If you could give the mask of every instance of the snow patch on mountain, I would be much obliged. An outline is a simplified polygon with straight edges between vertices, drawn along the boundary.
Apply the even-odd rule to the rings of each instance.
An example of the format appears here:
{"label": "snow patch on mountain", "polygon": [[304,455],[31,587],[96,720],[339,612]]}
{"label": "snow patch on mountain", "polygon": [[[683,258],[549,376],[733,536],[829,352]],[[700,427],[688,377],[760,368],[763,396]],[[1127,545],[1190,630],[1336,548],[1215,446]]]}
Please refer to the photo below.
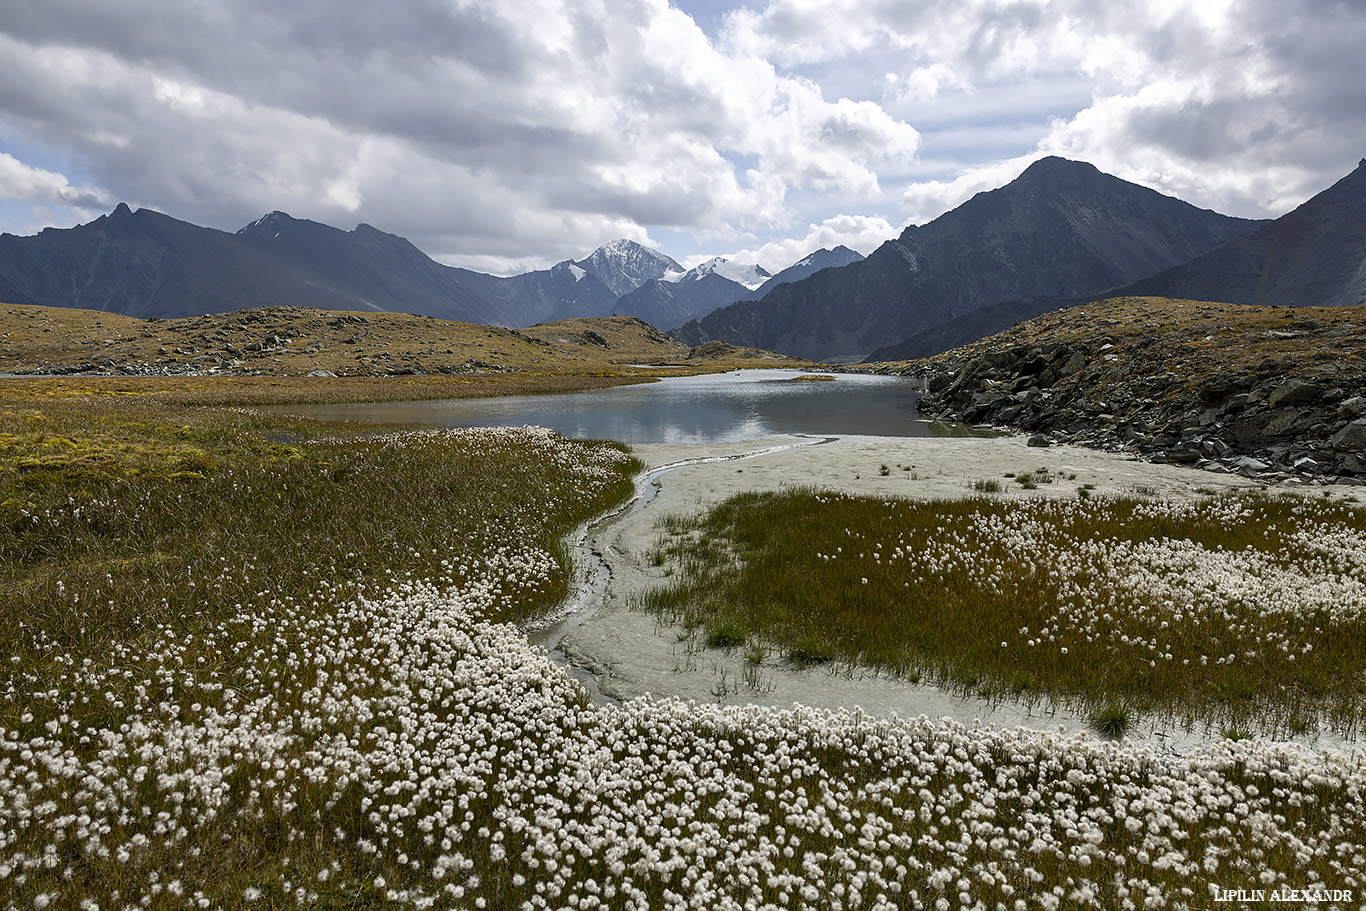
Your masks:
{"label": "snow patch on mountain", "polygon": [[703,262],[678,278],[679,281],[696,281],[709,274],[715,274],[743,286],[750,291],[759,287],[772,276],[768,271],[755,264],[736,263],[719,256]]}
{"label": "snow patch on mountain", "polygon": [[682,272],[682,267],[670,257],[630,240],[618,239],[604,244],[587,257],[571,264],[592,273],[619,296],[629,293],[650,280],[661,278],[671,272]]}

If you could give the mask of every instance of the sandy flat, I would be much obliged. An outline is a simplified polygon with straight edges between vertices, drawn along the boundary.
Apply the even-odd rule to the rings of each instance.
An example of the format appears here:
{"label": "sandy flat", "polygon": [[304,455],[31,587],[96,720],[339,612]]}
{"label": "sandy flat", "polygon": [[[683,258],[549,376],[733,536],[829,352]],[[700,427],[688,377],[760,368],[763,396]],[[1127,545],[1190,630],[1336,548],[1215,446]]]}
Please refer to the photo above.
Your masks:
{"label": "sandy flat", "polygon": [[[1165,498],[1192,497],[1202,491],[1257,486],[1244,478],[1142,462],[1124,455],[1067,446],[1029,448],[1022,437],[980,438],[908,438],[849,436],[823,442],[788,435],[742,443],[638,446],[632,450],[654,471],[694,460],[713,460],[674,467],[657,476],[655,496],[596,533],[596,546],[612,571],[602,606],[585,619],[575,618],[560,645],[572,663],[595,673],[601,693],[621,700],[645,695],[672,696],[704,702],[753,703],[787,707],[795,703],[828,709],[861,707],[865,712],[977,720],[996,726],[1083,729],[1086,724],[1074,714],[1053,706],[994,705],[978,699],[960,699],[934,688],[847,667],[791,668],[775,656],[747,676],[742,650],[701,649],[685,630],[665,626],[638,608],[638,593],[666,582],[665,568],[652,565],[645,554],[660,538],[659,519],[670,514],[695,514],[738,492],[806,485],[861,494],[930,499],[971,497],[973,480],[998,479],[1003,489],[997,497],[1074,497],[1082,484],[1093,485],[1095,494],[1139,492]],[[1061,479],[1028,492],[1004,476],[1045,470]],[[1181,743],[1187,735],[1149,728],[1142,734],[1159,742]]]}

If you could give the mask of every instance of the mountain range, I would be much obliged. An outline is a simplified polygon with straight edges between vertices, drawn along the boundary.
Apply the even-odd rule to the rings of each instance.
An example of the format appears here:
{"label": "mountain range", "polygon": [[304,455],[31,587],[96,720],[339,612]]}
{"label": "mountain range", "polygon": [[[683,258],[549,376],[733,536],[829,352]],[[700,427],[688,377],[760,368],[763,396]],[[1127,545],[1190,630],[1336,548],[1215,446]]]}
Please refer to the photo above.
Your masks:
{"label": "mountain range", "polygon": [[1356,169],[1294,210],[1274,220],[1259,223],[1187,261],[1120,287],[1080,297],[1001,301],[939,323],[894,344],[876,349],[867,358],[867,362],[907,360],[936,354],[991,335],[1052,310],[1092,303],[1105,297],[1155,297],[1267,306],[1349,306],[1366,304],[1366,159],[1362,159]]}
{"label": "mountain range", "polygon": [[505,278],[439,264],[404,238],[362,224],[348,231],[274,211],[232,234],[194,225],[154,211],[120,204],[109,214],[70,229],[47,229],[34,236],[0,235],[0,301],[107,311],[142,318],[177,318],[265,306],[288,305],[337,310],[399,312],[498,326],[523,326],[567,318],[613,315],[619,300],[646,284],[667,279],[675,289],[675,304],[682,316],[667,329],[749,293],[770,277],[762,269],[717,258],[689,271],[668,256],[628,240],[612,240],[583,259]]}
{"label": "mountain range", "polygon": [[845,247],[819,251],[777,274],[718,258],[689,269],[657,251],[627,240],[612,241],[585,257],[520,275],[500,277],[439,264],[408,241],[363,223],[349,232],[275,211],[234,233],[199,227],[147,209],[132,210],[124,204],[88,224],[21,237],[0,234],[0,301],[111,311],[138,317],[179,317],[273,305],[404,313],[508,327],[574,317],[620,315],[642,318],[690,346],[716,340],[819,360],[900,359],[936,353],[1054,309],[1121,294],[1279,305],[1366,304],[1366,161],[1336,184],[1274,222],[1226,217],[1103,173],[1089,164],[1052,157],[1035,162],[1009,185],[982,193],[926,224],[908,227],[865,258]]}
{"label": "mountain range", "polygon": [[862,259],[862,255],[842,245],[831,249],[821,249],[774,275],[757,266],[743,266],[716,257],[682,274],[672,273],[646,282],[617,301],[613,312],[619,315],[635,316],[661,329],[670,330],[738,300],[759,300],[778,285],[800,281],[823,269],[840,267]]}

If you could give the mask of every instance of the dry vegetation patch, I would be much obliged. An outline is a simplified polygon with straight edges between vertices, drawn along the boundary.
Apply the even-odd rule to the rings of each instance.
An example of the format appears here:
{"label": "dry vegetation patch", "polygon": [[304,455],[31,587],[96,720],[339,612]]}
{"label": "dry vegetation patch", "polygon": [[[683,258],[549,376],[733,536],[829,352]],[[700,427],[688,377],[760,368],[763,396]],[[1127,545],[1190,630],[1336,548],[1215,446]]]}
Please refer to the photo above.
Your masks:
{"label": "dry vegetation patch", "polygon": [[638,319],[626,317],[581,318],[543,324],[520,330],[393,313],[328,311],[291,307],[272,307],[179,319],[137,319],[109,313],[51,307],[0,305],[0,371],[44,373],[114,373],[163,376],[207,374],[293,376],[322,372],[343,376],[473,374],[521,371],[551,374],[604,372],[627,375],[635,371],[628,365],[678,365],[692,370],[742,366],[792,366],[807,362],[746,348],[696,353]]}
{"label": "dry vegetation patch", "polygon": [[1137,359],[1147,370],[1176,373],[1188,387],[1195,388],[1220,373],[1267,370],[1275,366],[1315,372],[1321,369],[1334,373],[1366,368],[1357,361],[1366,347],[1366,307],[1265,307],[1159,298],[1116,298],[1053,312],[945,354],[885,367],[917,368],[986,353],[1010,346],[1110,339],[1114,364]]}

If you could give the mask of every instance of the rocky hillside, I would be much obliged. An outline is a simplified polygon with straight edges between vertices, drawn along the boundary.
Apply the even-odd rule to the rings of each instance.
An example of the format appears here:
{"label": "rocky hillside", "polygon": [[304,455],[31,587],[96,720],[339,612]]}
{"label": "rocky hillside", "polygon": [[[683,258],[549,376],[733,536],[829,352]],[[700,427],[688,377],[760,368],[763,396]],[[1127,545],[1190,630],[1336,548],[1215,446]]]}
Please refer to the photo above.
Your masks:
{"label": "rocky hillside", "polygon": [[1035,162],[1007,186],[980,194],[925,225],[911,226],[860,261],[775,288],[760,301],[739,301],[670,332],[690,345],[716,338],[820,360],[858,361],[874,350],[960,316],[1001,302],[1093,296],[1186,261],[1255,224],[1220,215],[1103,173],[1089,164],[1052,157]]}
{"label": "rocky hillside", "polygon": [[1119,290],[1116,294],[1150,295],[1273,306],[1354,306],[1366,304],[1366,158],[1356,169],[1341,180],[1282,217],[1232,239],[1185,263]]}
{"label": "rocky hillside", "polygon": [[612,369],[619,365],[788,366],[804,363],[752,349],[689,349],[638,319],[615,317],[570,319],[517,330],[401,314],[327,311],[294,307],[273,307],[172,320],[136,318],[96,311],[0,304],[0,373],[29,375],[100,374],[164,376],[177,375],[309,375],[368,376],[507,371],[588,372]]}
{"label": "rocky hillside", "polygon": [[881,365],[878,371],[923,377],[927,391],[919,403],[922,413],[931,417],[1002,426],[1032,433],[1031,443],[1078,442],[1132,452],[1149,459],[1293,483],[1333,480],[1366,485],[1366,307],[1306,308],[1255,307],[1154,298],[1120,298],[1048,314],[973,344],[921,361]]}

